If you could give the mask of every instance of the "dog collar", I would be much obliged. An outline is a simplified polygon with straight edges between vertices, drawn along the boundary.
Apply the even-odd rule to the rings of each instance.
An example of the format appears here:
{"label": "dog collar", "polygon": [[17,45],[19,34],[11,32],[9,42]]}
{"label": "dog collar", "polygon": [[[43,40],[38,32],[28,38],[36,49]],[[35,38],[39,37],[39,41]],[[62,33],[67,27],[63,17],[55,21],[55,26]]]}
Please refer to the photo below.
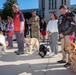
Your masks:
{"label": "dog collar", "polygon": [[26,44],[27,48],[28,47],[32,44]]}

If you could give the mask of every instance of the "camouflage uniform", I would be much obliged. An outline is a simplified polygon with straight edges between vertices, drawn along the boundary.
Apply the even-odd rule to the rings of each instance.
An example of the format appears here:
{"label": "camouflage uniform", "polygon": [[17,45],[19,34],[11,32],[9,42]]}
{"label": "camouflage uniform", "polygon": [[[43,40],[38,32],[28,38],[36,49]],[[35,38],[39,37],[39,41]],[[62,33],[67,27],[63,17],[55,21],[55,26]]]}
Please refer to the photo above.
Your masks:
{"label": "camouflage uniform", "polygon": [[[39,17],[37,16],[33,17],[32,16],[29,20],[29,21],[32,25],[31,28],[32,26],[31,30],[32,28],[32,38],[38,38],[36,39],[40,40],[40,28],[39,21]],[[34,22],[34,24],[31,23]]]}

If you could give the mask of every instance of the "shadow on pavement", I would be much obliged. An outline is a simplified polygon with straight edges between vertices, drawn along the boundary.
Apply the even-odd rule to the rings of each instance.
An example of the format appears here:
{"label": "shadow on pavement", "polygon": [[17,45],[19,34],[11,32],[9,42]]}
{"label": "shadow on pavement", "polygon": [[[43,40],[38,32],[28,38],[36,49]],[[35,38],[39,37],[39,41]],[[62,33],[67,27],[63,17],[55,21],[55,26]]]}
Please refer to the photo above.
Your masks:
{"label": "shadow on pavement", "polygon": [[20,61],[24,60],[23,61],[27,60],[25,61],[29,60],[42,59],[38,54],[39,53],[35,52],[34,53],[30,55],[26,54],[22,55],[16,55],[16,54],[11,52],[10,54],[10,52],[6,54],[1,57],[0,56],[0,60],[4,62],[9,62]]}
{"label": "shadow on pavement", "polygon": [[[42,64],[20,64],[20,65],[5,65],[5,66],[0,66],[0,75],[76,75],[76,74],[70,72],[69,70],[66,70],[66,69],[59,69],[59,70],[57,68],[62,68],[61,64],[60,66],[59,65],[55,65],[55,63],[50,64],[49,68],[48,69],[47,71],[46,74],[44,74],[46,70],[45,69],[46,69],[46,65],[47,63],[44,64],[43,62]],[[55,65],[55,66],[54,65]]]}

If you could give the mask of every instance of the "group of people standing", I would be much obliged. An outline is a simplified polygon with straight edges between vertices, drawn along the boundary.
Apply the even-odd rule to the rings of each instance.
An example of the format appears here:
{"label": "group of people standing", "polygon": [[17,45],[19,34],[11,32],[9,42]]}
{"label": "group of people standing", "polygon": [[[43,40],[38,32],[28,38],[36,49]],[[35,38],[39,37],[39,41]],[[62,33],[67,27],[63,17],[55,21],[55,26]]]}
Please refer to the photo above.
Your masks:
{"label": "group of people standing", "polygon": [[69,53],[67,57],[67,54],[65,51],[65,48],[67,44],[67,43],[72,42],[74,41],[69,38],[72,36],[74,36],[74,32],[76,23],[75,18],[75,14],[74,14],[71,12],[69,10],[66,5],[61,5],[63,6],[60,6],[59,10],[61,14],[58,19],[55,13],[51,13],[51,17],[50,15],[51,19],[48,23],[47,28],[47,32],[49,36],[51,51],[50,57],[51,56],[52,57],[56,57],[58,53],[58,43],[57,45],[58,39],[58,34],[61,41],[62,55],[62,60],[56,62],[59,63],[67,63],[63,66],[66,67],[67,67],[71,65],[71,60],[70,62]]}
{"label": "group of people standing", "polygon": [[[71,39],[69,37],[73,35],[75,28],[75,23],[74,14],[68,10],[68,8],[64,5],[60,6],[59,10],[61,14],[58,19],[58,17],[57,17],[56,13],[52,12],[50,14],[50,21],[47,23],[45,19],[41,19],[41,22],[39,16],[36,15],[36,11],[34,11],[32,12],[32,16],[28,21],[28,18],[25,23],[24,16],[23,13],[20,11],[19,10],[18,5],[14,4],[13,4],[12,8],[15,14],[14,17],[14,19],[13,19],[9,17],[8,18],[8,25],[7,30],[8,34],[9,44],[12,48],[13,46],[11,39],[12,41],[12,37],[13,33],[15,33],[17,41],[18,46],[18,50],[14,52],[18,55],[24,54],[24,35],[25,35],[25,37],[29,37],[27,35],[29,34],[28,29],[28,27],[30,31],[30,35],[33,39],[33,37],[38,39],[39,42],[40,40],[40,35],[42,35],[43,42],[45,42],[45,37],[47,33],[50,45],[51,51],[50,56],[53,57],[57,57],[58,53],[58,41],[59,37],[61,39],[62,55],[63,56],[62,60],[58,61],[58,63],[67,63],[64,66],[66,67],[70,65],[71,62],[70,61],[69,57],[67,57],[67,53],[65,51],[66,44],[69,42],[73,42],[73,40],[69,40]],[[27,26],[27,28],[25,24],[26,22]],[[28,26],[29,24],[29,28]],[[24,33],[25,30],[25,34]]]}
{"label": "group of people standing", "polygon": [[50,14],[50,19],[51,19],[48,23],[47,25],[45,21],[44,22],[42,18],[41,30],[41,33],[43,37],[44,40],[44,34],[45,36],[47,32],[48,36],[48,37],[50,45],[51,50],[50,57],[57,57],[58,55],[58,39],[62,40],[61,41],[62,55],[62,60],[56,62],[59,63],[65,63],[64,67],[67,67],[71,65],[71,62],[68,54],[68,57],[66,51],[65,53],[65,49],[66,45],[70,42],[73,42],[75,40],[73,39],[74,40],[70,39],[70,37],[75,35],[74,32],[75,32],[76,22],[76,16],[75,18],[76,15],[70,11],[69,10],[66,5],[61,5],[63,6],[60,6],[59,10],[61,14],[58,19],[58,17],[57,17],[56,13],[52,12]]}
{"label": "group of people standing", "polygon": [[12,18],[8,16],[8,17],[7,21],[5,21],[0,18],[0,31],[2,31],[4,36],[7,35],[8,43],[9,43],[8,48],[10,47],[11,49],[13,46],[13,42],[12,38],[14,31],[14,26],[13,19]]}

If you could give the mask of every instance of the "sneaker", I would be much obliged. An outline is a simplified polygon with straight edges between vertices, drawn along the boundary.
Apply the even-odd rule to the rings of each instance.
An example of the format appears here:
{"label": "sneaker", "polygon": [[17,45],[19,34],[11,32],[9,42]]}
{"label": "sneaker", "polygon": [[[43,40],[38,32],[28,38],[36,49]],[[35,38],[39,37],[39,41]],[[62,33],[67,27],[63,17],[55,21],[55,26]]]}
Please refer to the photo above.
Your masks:
{"label": "sneaker", "polygon": [[54,53],[49,54],[50,57],[53,57],[54,55]]}
{"label": "sneaker", "polygon": [[9,47],[11,46],[7,46],[7,49],[11,48]]}
{"label": "sneaker", "polygon": [[57,61],[57,63],[62,63],[60,64],[65,63],[66,63],[66,61],[60,60],[61,61]]}
{"label": "sneaker", "polygon": [[14,53],[17,53],[19,51],[14,51]]}
{"label": "sneaker", "polygon": [[59,56],[56,54],[52,56],[54,57],[54,58]]}
{"label": "sneaker", "polygon": [[10,48],[15,48],[12,46],[10,46]]}
{"label": "sneaker", "polygon": [[18,52],[15,54],[20,55],[24,54],[24,52]]}
{"label": "sneaker", "polygon": [[68,63],[67,63],[63,66],[66,67],[68,67],[72,64]]}

